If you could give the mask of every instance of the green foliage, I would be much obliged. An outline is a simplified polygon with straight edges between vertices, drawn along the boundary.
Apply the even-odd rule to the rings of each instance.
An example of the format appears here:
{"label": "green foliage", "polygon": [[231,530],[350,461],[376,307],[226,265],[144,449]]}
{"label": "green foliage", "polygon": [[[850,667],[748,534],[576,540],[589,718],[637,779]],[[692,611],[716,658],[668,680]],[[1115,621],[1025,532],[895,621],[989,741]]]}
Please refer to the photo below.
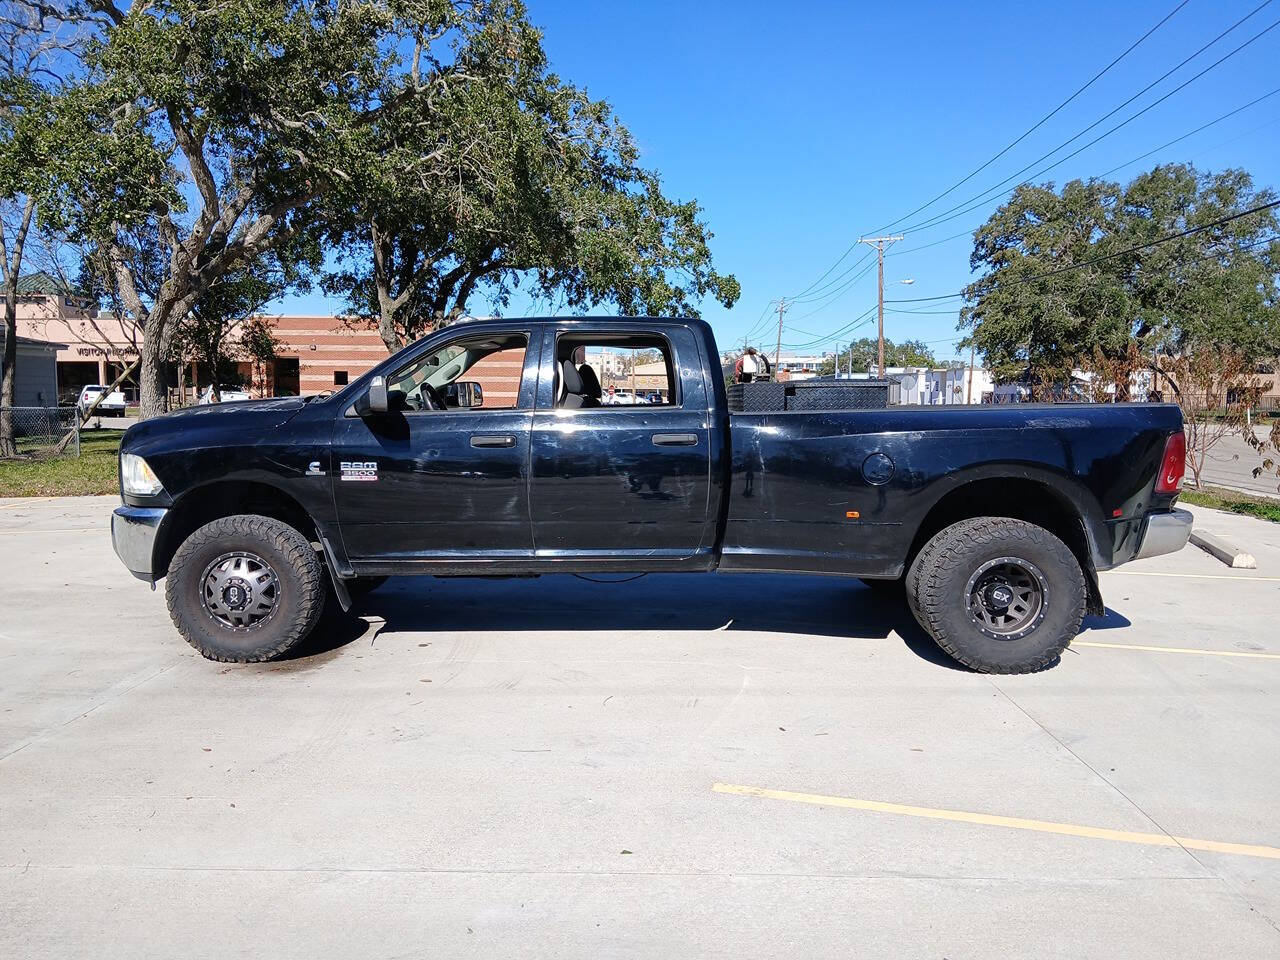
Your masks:
{"label": "green foliage", "polygon": [[172,346],[172,358],[178,361],[192,359],[199,361],[210,372],[214,388],[237,380],[235,362],[239,358],[264,361],[275,357],[276,343],[269,325],[255,316],[265,305],[288,290],[295,268],[288,263],[278,271],[269,270],[265,258],[248,267],[236,268],[219,278],[178,322]]}
{"label": "green foliage", "polygon": [[713,271],[697,204],[672,201],[662,193],[656,175],[637,166],[634,146],[605,103],[592,100],[548,72],[540,38],[518,0],[154,0],[146,4],[87,0],[62,5],[40,4],[41,30],[68,28],[77,39],[70,74],[44,91],[49,101],[18,165],[0,160],[0,187],[7,169],[35,170],[41,221],[64,234],[94,260],[88,272],[102,298],[147,332],[141,355],[142,413],[157,414],[165,402],[163,369],[192,314],[229,315],[223,306],[201,307],[226,277],[252,273],[267,253],[317,267],[324,242],[338,245],[340,269],[330,281],[359,311],[387,318],[387,343],[460,313],[478,286],[502,306],[520,281],[575,306],[612,298],[624,312],[694,312],[693,299],[710,293],[729,305],[738,297],[737,281]]}
{"label": "green foliage", "polygon": [[[848,372],[850,368],[850,358],[852,354],[852,371],[862,373],[878,370],[878,341],[873,338],[863,338],[840,350],[838,355],[824,359],[819,369],[821,375],[829,375],[836,371],[837,363],[840,372]],[[939,362],[927,345],[923,341],[909,340],[898,343],[885,339],[885,367],[899,367],[912,366],[933,368],[939,366]]]}
{"label": "green foliage", "polygon": [[[965,290],[967,302],[960,319],[999,382],[1026,380],[1039,387],[1068,380],[1074,366],[1113,371],[1124,393],[1133,364],[1154,351],[1181,352],[1208,343],[1220,344],[1252,360],[1280,351],[1280,295],[1276,283],[1280,257],[1275,210],[1265,211],[1141,250],[1131,249],[1274,200],[1272,192],[1256,189],[1245,172],[1200,173],[1188,165],[1167,165],[1143,174],[1126,186],[1103,181],[1072,181],[1056,192],[1052,184],[1019,187],[977,232],[970,266],[985,273]],[[1110,258],[1051,276],[1041,275],[1100,257]]]}
{"label": "green foliage", "polygon": [[697,315],[696,300],[708,294],[731,306],[740,294],[738,282],[712,268],[708,232],[696,203],[673,201],[663,193],[657,174],[638,166],[636,145],[606,102],[594,100],[548,71],[539,33],[524,20],[522,7],[513,6],[469,37],[457,56],[468,65],[466,82],[450,83],[432,98],[404,98],[372,127],[372,156],[356,172],[355,204],[333,219],[332,235],[341,253],[339,267],[325,280],[329,291],[345,297],[353,316],[376,318],[389,349],[462,315],[477,290],[501,310],[517,288],[573,309],[612,301],[623,314]]}

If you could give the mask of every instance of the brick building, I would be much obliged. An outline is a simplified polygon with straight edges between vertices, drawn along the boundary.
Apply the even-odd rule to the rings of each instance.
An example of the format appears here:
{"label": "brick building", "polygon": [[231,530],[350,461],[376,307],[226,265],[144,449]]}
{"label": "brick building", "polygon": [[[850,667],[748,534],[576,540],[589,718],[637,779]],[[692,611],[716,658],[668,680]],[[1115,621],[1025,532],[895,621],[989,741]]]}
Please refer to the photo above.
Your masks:
{"label": "brick building", "polygon": [[243,361],[238,364],[242,378],[255,396],[276,396],[332,392],[358,377],[387,357],[387,350],[374,326],[346,322],[342,317],[282,315],[267,317],[277,343],[275,360],[264,363]]}
{"label": "brick building", "polygon": [[[41,272],[22,277],[19,282],[18,333],[23,342],[38,340],[56,352],[57,402],[73,404],[83,385],[112,383],[138,355],[144,335],[135,324],[100,310],[91,300],[77,295],[49,273]],[[265,317],[276,340],[276,356],[268,362],[240,361],[236,364],[239,378],[253,396],[264,397],[332,392],[350,383],[388,356],[375,325],[333,316],[279,315]],[[524,350],[510,350],[488,357],[469,372],[467,379],[479,382],[490,407],[515,405]],[[168,378],[174,405],[193,403],[198,391],[209,385],[211,373],[192,361],[171,365]],[[138,401],[136,375],[120,386],[129,402]]]}

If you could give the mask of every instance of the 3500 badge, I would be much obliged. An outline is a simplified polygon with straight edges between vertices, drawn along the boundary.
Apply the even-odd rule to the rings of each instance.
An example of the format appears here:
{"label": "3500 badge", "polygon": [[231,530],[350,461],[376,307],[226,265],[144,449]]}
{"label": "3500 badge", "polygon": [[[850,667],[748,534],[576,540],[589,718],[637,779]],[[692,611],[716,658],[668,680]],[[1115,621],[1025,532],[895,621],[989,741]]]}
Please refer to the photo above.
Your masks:
{"label": "3500 badge", "polygon": [[341,481],[378,481],[378,465],[376,461],[341,461],[340,466]]}

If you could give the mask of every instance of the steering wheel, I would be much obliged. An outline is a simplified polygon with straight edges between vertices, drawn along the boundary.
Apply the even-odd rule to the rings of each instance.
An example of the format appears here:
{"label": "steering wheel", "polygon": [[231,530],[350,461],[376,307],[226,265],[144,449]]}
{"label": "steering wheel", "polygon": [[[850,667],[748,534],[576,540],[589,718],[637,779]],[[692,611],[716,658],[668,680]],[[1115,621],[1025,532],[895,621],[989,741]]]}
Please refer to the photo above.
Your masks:
{"label": "steering wheel", "polygon": [[408,397],[408,405],[415,410],[446,410],[447,406],[445,399],[438,389],[424,381],[415,392]]}

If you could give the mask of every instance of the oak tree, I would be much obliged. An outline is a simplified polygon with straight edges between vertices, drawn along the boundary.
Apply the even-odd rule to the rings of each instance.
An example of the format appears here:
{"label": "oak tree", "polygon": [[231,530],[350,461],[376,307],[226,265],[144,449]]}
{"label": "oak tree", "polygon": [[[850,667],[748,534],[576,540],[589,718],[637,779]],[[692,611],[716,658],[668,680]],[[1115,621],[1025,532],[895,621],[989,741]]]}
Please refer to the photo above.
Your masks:
{"label": "oak tree", "polygon": [[1276,198],[1270,191],[1257,189],[1243,170],[1203,173],[1186,164],[1159,166],[1125,186],[1103,181],[1073,181],[1062,187],[1022,185],[975,233],[971,267],[984,273],[966,288],[961,323],[999,382],[1027,381],[1040,396],[1047,387],[1065,384],[1077,367],[1107,369],[1115,375],[1116,399],[1127,399],[1130,375],[1156,352],[1181,354],[1207,344],[1223,345],[1251,361],[1280,352],[1280,298],[1276,288],[1280,255],[1275,208],[1237,217]]}
{"label": "oak tree", "polygon": [[[63,18],[89,30],[78,76],[56,95],[48,161],[37,197],[41,214],[79,243],[99,249],[107,261],[114,291],[127,314],[146,330],[141,359],[141,414],[161,413],[167,402],[165,369],[179,325],[219,279],[318,227],[330,212],[351,206],[360,168],[378,160],[377,124],[412,100],[429,102],[486,69],[495,52],[483,38],[496,24],[523,20],[519,4],[476,0],[369,0],[365,2],[286,0],[156,0],[143,4],[85,0],[68,5]],[[137,232],[155,232],[165,254],[160,282],[152,294],[142,291],[131,262]]]}
{"label": "oak tree", "polygon": [[[465,53],[466,81],[438,90],[431,97],[402,100],[371,127],[377,159],[359,170],[355,204],[338,215],[333,231],[341,256],[325,285],[346,299],[352,317],[375,320],[388,351],[464,314],[480,293],[493,311],[502,311],[517,289],[569,310],[609,302],[624,314],[698,315],[697,300],[709,294],[730,307],[740,294],[737,280],[714,270],[709,247],[711,237],[696,202],[668,198],[656,173],[640,166],[634,140],[606,102],[595,100],[550,72],[538,31],[520,18],[491,22]],[[472,69],[474,56],[482,56],[486,70]]]}

